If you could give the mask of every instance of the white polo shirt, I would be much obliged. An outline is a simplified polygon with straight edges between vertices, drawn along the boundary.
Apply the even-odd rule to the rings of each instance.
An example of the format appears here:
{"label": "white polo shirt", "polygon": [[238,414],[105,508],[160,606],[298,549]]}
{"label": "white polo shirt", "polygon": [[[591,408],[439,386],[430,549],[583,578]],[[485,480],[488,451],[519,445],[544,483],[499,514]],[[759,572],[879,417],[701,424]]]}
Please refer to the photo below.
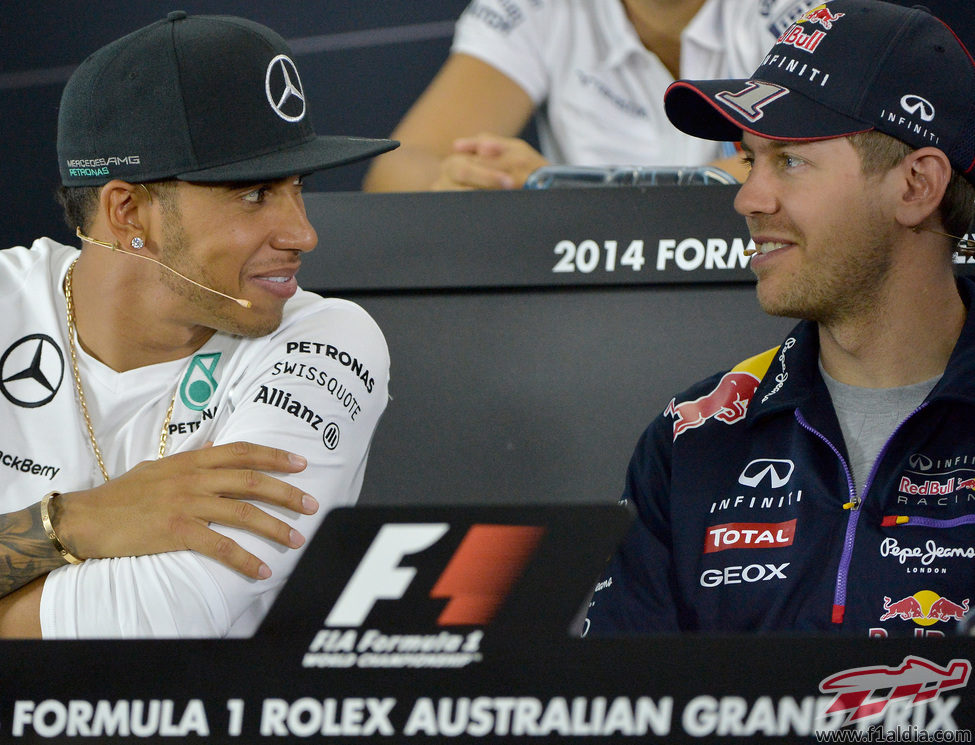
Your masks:
{"label": "white polo shirt", "polygon": [[[278,476],[318,499],[321,507],[316,515],[300,515],[264,504],[260,506],[290,524],[310,540],[329,509],[354,503],[359,494],[372,435],[388,400],[389,359],[386,343],[376,323],[356,304],[300,291],[285,304],[283,322],[269,335],[252,339],[216,332],[194,355],[118,373],[78,348],[78,364],[94,431],[111,479],[157,457],[161,428],[171,401],[175,403],[168,427],[167,455],[240,440],[278,447],[307,457],[308,467],[299,473]],[[64,277],[78,250],[41,238],[29,248],[0,249],[0,422],[0,512],[14,512],[38,501],[48,490],[71,491],[103,484],[75,394],[65,318]],[[48,574],[41,597],[40,616],[43,638],[142,637],[240,637],[253,635],[302,553],[242,530],[213,525],[268,564],[273,573],[269,580],[254,581],[203,555],[187,550],[144,556],[88,560],[79,565],[65,565]]]}
{"label": "white polo shirt", "polygon": [[[474,56],[497,68],[524,89],[538,107],[538,128],[542,153],[554,163],[581,165],[645,165],[688,166],[705,164],[729,153],[722,144],[690,137],[673,128],[665,114],[662,95],[674,79],[659,58],[642,45],[619,0],[473,0],[458,21],[452,50]],[[707,0],[682,35],[680,77],[694,79],[747,77],[758,67],[766,52],[795,17],[815,4],[815,0]]]}

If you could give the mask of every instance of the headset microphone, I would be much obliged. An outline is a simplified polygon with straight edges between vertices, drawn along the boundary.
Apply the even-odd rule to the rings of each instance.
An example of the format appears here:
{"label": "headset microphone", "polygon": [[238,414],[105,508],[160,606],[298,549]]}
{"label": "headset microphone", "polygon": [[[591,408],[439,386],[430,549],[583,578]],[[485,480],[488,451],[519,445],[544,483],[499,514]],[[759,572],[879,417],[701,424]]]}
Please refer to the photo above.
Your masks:
{"label": "headset microphone", "polygon": [[171,267],[152,257],[128,251],[123,251],[117,243],[110,243],[89,237],[82,232],[79,226],[76,230],[76,234],[81,240],[102,246],[116,252],[146,260],[161,266],[182,279],[206,291],[217,295],[232,301],[245,308],[253,307],[251,301],[245,299],[233,297],[201,284],[187,277]]}

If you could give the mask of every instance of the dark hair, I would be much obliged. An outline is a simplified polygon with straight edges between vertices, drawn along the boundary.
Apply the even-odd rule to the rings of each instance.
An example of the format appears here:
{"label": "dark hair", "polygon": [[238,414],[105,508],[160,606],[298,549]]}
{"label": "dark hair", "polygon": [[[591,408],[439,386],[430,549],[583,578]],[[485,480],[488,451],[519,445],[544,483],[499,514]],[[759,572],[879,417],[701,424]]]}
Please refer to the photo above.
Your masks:
{"label": "dark hair", "polygon": [[[97,210],[102,186],[76,186],[72,187],[60,186],[56,192],[56,197],[63,210],[65,223],[72,232],[79,226],[83,232],[88,233]],[[150,191],[159,198],[160,203],[166,208],[171,209],[173,204],[173,194],[177,183],[174,179],[146,183],[147,188],[151,187]]]}
{"label": "dark hair", "polygon": [[[861,159],[862,170],[866,175],[887,171],[894,167],[916,149],[902,141],[878,131],[869,131],[849,136],[849,140]],[[963,237],[969,230],[975,217],[975,187],[956,170],[952,168],[952,174],[939,208],[942,223],[946,232],[954,236]]]}
{"label": "dark hair", "polygon": [[70,187],[60,186],[56,193],[57,200],[62,207],[65,221],[72,234],[76,228],[80,227],[85,234],[89,231],[91,222],[97,209],[101,186],[82,186]]}

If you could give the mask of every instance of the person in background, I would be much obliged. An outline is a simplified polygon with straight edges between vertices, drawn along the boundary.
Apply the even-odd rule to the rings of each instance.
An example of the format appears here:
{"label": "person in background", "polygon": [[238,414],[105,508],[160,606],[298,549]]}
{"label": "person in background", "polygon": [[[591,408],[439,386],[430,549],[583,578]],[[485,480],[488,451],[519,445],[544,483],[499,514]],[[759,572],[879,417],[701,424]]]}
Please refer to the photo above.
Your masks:
{"label": "person in background", "polygon": [[920,6],[913,9],[874,0],[832,0],[797,19],[748,80],[678,81],[664,99],[670,120],[684,132],[715,140],[741,139],[750,173],[736,195],[735,208],[746,219],[756,250],[751,260],[760,305],[769,314],[803,319],[781,344],[677,395],[641,437],[630,463],[622,499],[636,510],[634,526],[612,559],[588,612],[588,634],[671,632],[811,631],[869,636],[940,636],[957,631],[975,599],[975,336],[975,282],[954,273],[953,256],[975,213],[975,60],[950,28]]}
{"label": "person in background", "polygon": [[[663,92],[677,77],[735,77],[749,74],[793,18],[815,3],[808,0],[473,0],[458,21],[450,56],[437,75],[391,135],[403,144],[398,151],[373,163],[364,180],[364,191],[398,191],[520,188],[533,170],[552,163],[582,166],[632,165],[691,166],[714,164],[738,176],[744,175],[732,144],[707,142],[682,134],[668,123],[662,105]],[[518,136],[535,113],[541,153]]]}
{"label": "person in background", "polygon": [[374,321],[358,305],[300,290],[296,277],[303,256],[318,243],[302,202],[302,174],[387,152],[394,141],[316,135],[308,116],[308,98],[288,47],[278,33],[243,18],[173,13],[102,48],[82,63],[65,86],[60,105],[57,145],[65,217],[80,239],[82,251],[45,238],[0,252],[0,508],[0,637],[247,637],[255,630],[328,510],[357,500],[373,431],[387,403],[389,358],[385,341]]}

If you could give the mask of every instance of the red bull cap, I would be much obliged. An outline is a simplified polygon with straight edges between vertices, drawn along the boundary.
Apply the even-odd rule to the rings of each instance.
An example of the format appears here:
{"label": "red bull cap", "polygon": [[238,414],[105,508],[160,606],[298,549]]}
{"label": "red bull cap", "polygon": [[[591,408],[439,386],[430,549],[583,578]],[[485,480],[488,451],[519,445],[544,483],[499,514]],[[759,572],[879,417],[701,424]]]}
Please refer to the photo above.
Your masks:
{"label": "red bull cap", "polygon": [[871,130],[881,131],[916,148],[932,146],[944,151],[954,168],[975,184],[975,60],[952,30],[923,7],[910,8],[876,0],[830,0],[804,13],[781,35],[750,79],[678,80],[665,93],[665,109],[672,123],[684,132],[701,138],[722,141],[740,140],[743,130],[770,139],[804,141],[834,138]]}

